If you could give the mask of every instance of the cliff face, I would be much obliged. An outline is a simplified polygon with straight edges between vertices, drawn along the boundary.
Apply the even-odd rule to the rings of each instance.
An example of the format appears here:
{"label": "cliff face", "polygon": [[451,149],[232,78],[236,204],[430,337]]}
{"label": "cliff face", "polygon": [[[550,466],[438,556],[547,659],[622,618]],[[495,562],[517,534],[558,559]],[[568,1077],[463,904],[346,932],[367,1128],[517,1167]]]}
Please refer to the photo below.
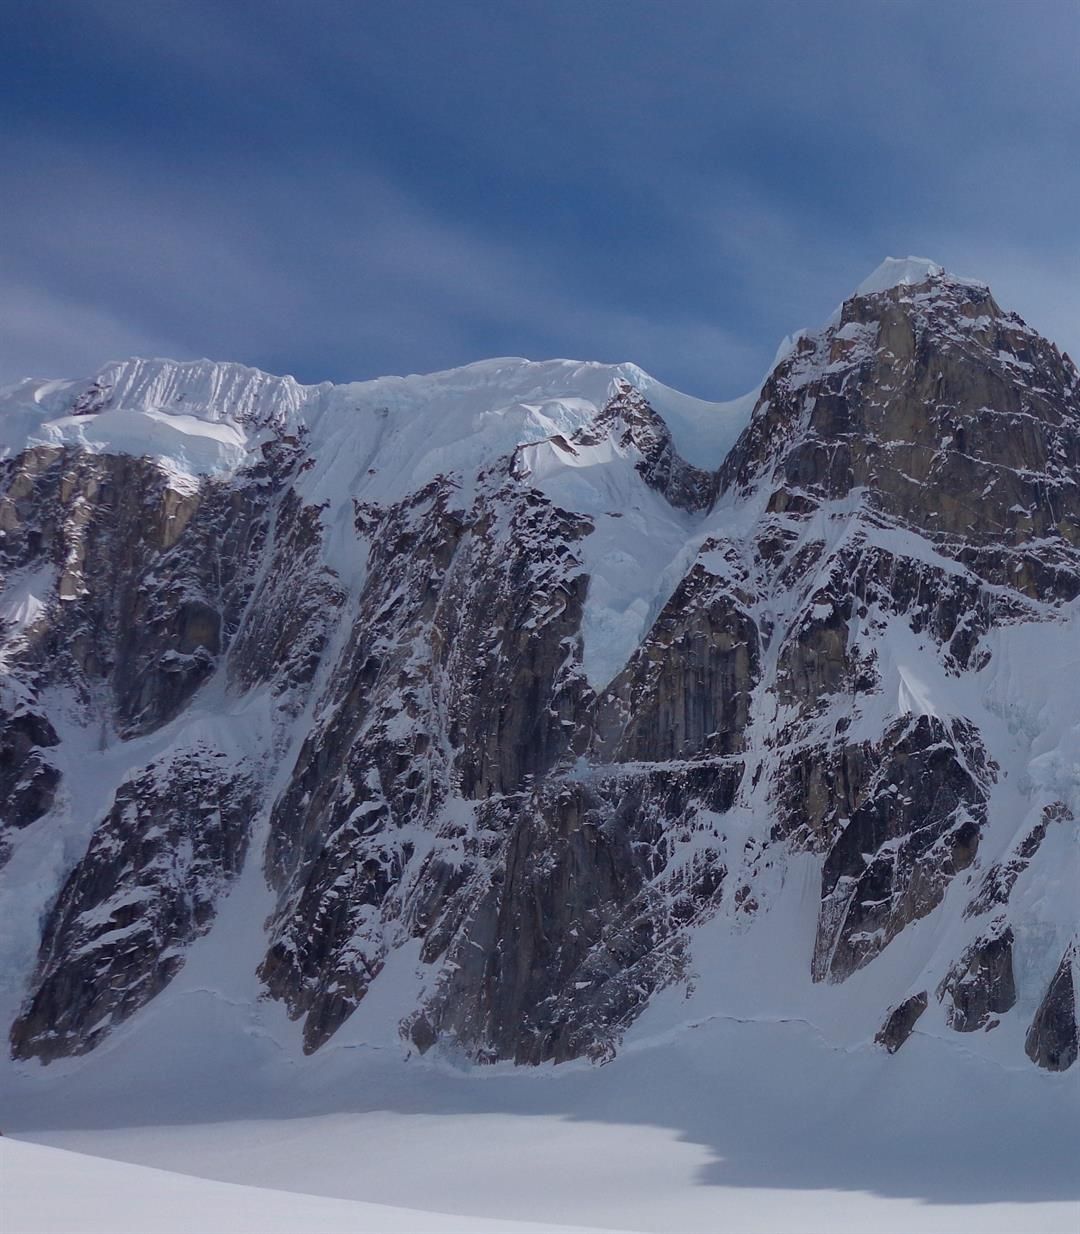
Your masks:
{"label": "cliff face", "polygon": [[927,268],[918,279],[853,296],[821,332],[801,337],[764,383],[747,425],[717,471],[696,466],[677,450],[680,403],[633,368],[498,361],[428,378],[311,388],[232,366],[129,362],[84,383],[26,384],[6,396],[9,424],[31,423],[1,464],[0,818],[11,905],[46,849],[55,886],[41,898],[38,956],[21,956],[11,1046],[18,1058],[86,1053],[166,989],[250,862],[273,897],[256,966],[263,990],[299,1022],[304,1051],[318,1051],[359,1008],[397,954],[416,957],[399,1024],[404,1047],[529,1063],[609,1055],[657,990],[694,986],[707,929],[777,965],[762,926],[808,861],[817,873],[813,937],[792,937],[810,983],[858,1006],[893,1051],[914,1031],[983,1034],[1015,1019],[1021,1057],[1060,1070],[1076,1060],[1075,899],[1080,708],[1062,681],[1080,624],[1080,378],[1071,362],[975,285]]}

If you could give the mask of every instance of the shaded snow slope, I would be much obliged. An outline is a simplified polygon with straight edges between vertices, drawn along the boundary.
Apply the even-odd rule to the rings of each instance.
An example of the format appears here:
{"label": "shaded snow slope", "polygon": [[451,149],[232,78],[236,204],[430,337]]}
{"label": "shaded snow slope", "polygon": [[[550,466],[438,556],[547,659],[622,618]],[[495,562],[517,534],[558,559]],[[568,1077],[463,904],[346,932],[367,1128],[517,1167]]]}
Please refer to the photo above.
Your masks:
{"label": "shaded snow slope", "polygon": [[6,1139],[0,1145],[0,1165],[5,1181],[2,1211],[5,1229],[14,1234],[184,1234],[197,1230],[209,1234],[355,1234],[589,1234],[584,1228],[453,1215],[217,1181]]}
{"label": "shaded snow slope", "polygon": [[[8,1144],[18,1212],[70,1214],[77,1201],[113,1220],[74,1229],[124,1231],[132,1211],[146,1234],[173,1230],[173,1206],[202,1230],[248,1228],[213,1224],[223,1216],[242,1221],[233,1199],[261,1217],[272,1204],[314,1232],[340,1211],[362,1229],[441,1231],[464,1219],[516,1230],[511,1221],[682,1234],[729,1228],[744,1234],[909,1234],[1073,1233],[1080,1209],[1073,1148],[1080,1128],[1072,1091],[923,1037],[893,1059],[872,1048],[831,1048],[812,1026],[767,1012],[755,1017],[689,1015],[694,1005],[682,1000],[681,1029],[652,1037],[646,1025],[634,1031],[623,1054],[606,1067],[454,1072],[350,1046],[311,1059],[254,1068],[206,1051],[200,1063],[174,1033],[158,1039],[182,1046],[172,1075],[147,1086],[137,1048],[127,1064],[114,1053],[94,1078],[85,1070],[38,1099],[30,1117],[21,1101],[10,1107],[8,1135],[54,1147]],[[135,1168],[55,1156],[59,1148],[271,1191],[236,1194],[179,1176],[147,1176]],[[312,1200],[313,1194],[366,1205],[354,1213]],[[55,1170],[45,1199],[30,1190],[43,1169]],[[56,1230],[38,1216],[24,1234]],[[175,1113],[180,1089],[188,1090],[184,1113]]]}

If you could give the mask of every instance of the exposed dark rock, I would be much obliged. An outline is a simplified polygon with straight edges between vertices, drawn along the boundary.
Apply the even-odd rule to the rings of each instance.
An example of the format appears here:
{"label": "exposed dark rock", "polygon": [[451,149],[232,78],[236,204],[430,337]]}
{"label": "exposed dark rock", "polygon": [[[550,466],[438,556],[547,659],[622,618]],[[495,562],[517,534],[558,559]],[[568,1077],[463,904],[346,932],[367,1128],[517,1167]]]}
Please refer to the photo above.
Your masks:
{"label": "exposed dark rock", "polygon": [[60,742],[53,727],[46,717],[17,703],[12,711],[0,706],[0,830],[6,827],[22,828],[42,817],[51,809],[61,777],[58,769],[50,762],[46,751]]}
{"label": "exposed dark rock", "polygon": [[107,407],[111,391],[111,386],[97,378],[89,386],[74,402],[71,414],[77,416],[95,415]]}
{"label": "exposed dark rock", "polygon": [[770,510],[804,515],[819,504],[856,495],[866,515],[920,532],[944,558],[953,558],[985,582],[1037,600],[1071,599],[1080,592],[1080,488],[1074,480],[1080,461],[1075,368],[1054,346],[1030,330],[1015,314],[1002,312],[986,288],[934,279],[918,287],[903,286],[846,301],[836,325],[818,335],[803,337],[765,383],[754,418],[721,470],[720,490],[750,490],[766,476],[775,477]]}
{"label": "exposed dark rock", "polygon": [[1022,839],[1008,857],[990,867],[984,877],[978,892],[965,909],[965,917],[973,917],[1007,904],[1016,881],[1030,863],[1046,836],[1048,825],[1055,822],[1073,821],[1072,813],[1063,802],[1055,802],[1045,808],[1040,819]]}
{"label": "exposed dark rock", "polygon": [[627,666],[599,699],[594,752],[603,761],[661,761],[738,753],[749,718],[751,694],[758,680],[760,652],[757,626],[725,581],[698,564],[688,572]]}
{"label": "exposed dark rock", "polygon": [[[417,847],[414,830],[428,828],[455,850],[460,838],[443,808],[450,797],[474,801],[520,790],[568,753],[587,688],[572,655],[586,582],[570,546],[590,528],[533,493],[488,493],[465,518],[450,509],[450,487],[437,482],[398,507],[364,515],[372,546],[368,585],[360,598],[354,638],[323,722],[304,744],[289,787],[273,811],[268,873],[282,896],[262,974],[271,993],[285,1001],[292,1016],[305,1016],[305,1048],[316,1049],[354,1009],[381,968],[393,940],[407,937],[403,911],[426,849]],[[435,879],[448,895],[463,877],[443,871]]]}
{"label": "exposed dark rock", "polygon": [[594,424],[576,436],[571,444],[592,441],[611,432],[623,447],[633,446],[641,456],[636,469],[648,485],[663,495],[673,506],[688,510],[706,509],[715,498],[718,485],[717,474],[691,465],[681,458],[675,449],[669,429],[644,396],[626,381],[617,381],[615,392]]}
{"label": "exposed dark rock", "polygon": [[948,1000],[946,1015],[950,1027],[959,1032],[971,1032],[989,1025],[992,1014],[1003,1014],[1015,1004],[1016,994],[1013,972],[1013,930],[1001,920],[992,924],[989,930],[967,949],[943,980],[937,991],[939,1001]]}
{"label": "exposed dark rock", "polygon": [[713,834],[713,849],[699,839],[706,819],[730,809],[742,770],[737,763],[601,777],[586,783],[551,784],[544,792],[516,804],[504,850],[493,875],[462,891],[473,906],[448,947],[444,979],[434,998],[408,1027],[416,1044],[446,1035],[475,1057],[531,1063],[608,1054],[654,990],[682,977],[686,960],[683,928],[715,911],[727,877],[721,836]]}
{"label": "exposed dark rock", "polygon": [[885,1048],[891,1054],[899,1050],[911,1034],[918,1020],[928,1007],[928,995],[925,990],[909,997],[891,1010],[884,1024],[875,1037],[875,1042]]}
{"label": "exposed dark rock", "polygon": [[277,697],[290,696],[292,710],[298,709],[320,663],[330,631],[333,627],[346,597],[340,582],[327,568],[321,559],[322,537],[319,508],[304,505],[291,488],[286,490],[274,513],[272,526],[267,533],[270,555],[269,569],[261,576],[247,602],[247,618],[238,625],[229,660],[229,677],[240,689],[265,683],[270,684]]}
{"label": "exposed dark rock", "polygon": [[[272,467],[232,487],[204,483],[198,491],[177,491],[152,460],[36,446],[0,471],[0,569],[49,566],[56,570],[58,604],[52,620],[17,653],[26,678],[40,685],[61,681],[79,692],[89,715],[127,735],[150,730],[176,715],[213,671],[236,626],[250,587],[250,557],[265,536]],[[288,452],[280,452],[279,470],[288,466]]]}
{"label": "exposed dark rock", "polygon": [[168,984],[183,964],[186,946],[210,927],[220,894],[241,867],[258,794],[251,775],[225,765],[223,754],[199,748],[142,772],[119,789],[112,809],[95,832],[88,851],[69,876],[44,925],[38,967],[31,998],[10,1032],[14,1055],[48,1060],[91,1050],[112,1027],[126,1019]]}
{"label": "exposed dark rock", "polygon": [[906,926],[930,913],[940,903],[950,879],[973,862],[986,816],[986,787],[971,771],[984,762],[975,731],[956,722],[950,729],[939,718],[925,715],[898,720],[879,746],[839,760],[844,778],[835,782],[846,786],[852,795],[838,807],[846,818],[825,859],[822,876],[822,905],[813,962],[814,980],[841,980],[866,964]]}
{"label": "exposed dark rock", "polygon": [[1068,1069],[1076,1061],[1080,1047],[1080,1032],[1078,1026],[1077,996],[1075,975],[1076,947],[1074,943],[1066,951],[1046,991],[1026,1036],[1025,1049],[1028,1056],[1035,1064],[1048,1070],[1061,1071]]}

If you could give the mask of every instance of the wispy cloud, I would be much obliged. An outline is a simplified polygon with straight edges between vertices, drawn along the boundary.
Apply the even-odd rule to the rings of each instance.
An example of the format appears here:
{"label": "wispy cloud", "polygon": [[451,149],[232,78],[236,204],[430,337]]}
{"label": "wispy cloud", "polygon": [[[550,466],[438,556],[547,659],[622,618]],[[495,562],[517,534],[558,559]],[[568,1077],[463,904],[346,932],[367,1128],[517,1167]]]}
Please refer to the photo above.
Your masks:
{"label": "wispy cloud", "polygon": [[0,163],[6,170],[0,265],[8,282],[0,303],[0,367],[77,372],[116,355],[150,349],[236,358],[312,380],[441,367],[496,353],[633,359],[665,380],[704,395],[729,396],[755,382],[783,333],[818,322],[886,253],[921,252],[992,283],[1000,296],[1075,353],[1080,350],[1078,308],[1080,92],[1072,51],[1080,37],[1080,9],[1046,0],[1036,23],[1024,6],[988,0],[972,22],[968,6],[839,0],[824,6],[686,0],[675,7],[625,0],[434,4],[402,0],[392,6],[166,0],[133,13],[127,0],[57,0],[55,21],[29,5],[9,23],[10,52],[0,90]]}
{"label": "wispy cloud", "polygon": [[93,304],[52,296],[38,288],[5,282],[0,285],[0,386],[29,376],[56,377],[90,374],[100,367],[105,358],[144,355],[184,356],[185,348],[176,341],[141,331],[135,322],[118,318]]}

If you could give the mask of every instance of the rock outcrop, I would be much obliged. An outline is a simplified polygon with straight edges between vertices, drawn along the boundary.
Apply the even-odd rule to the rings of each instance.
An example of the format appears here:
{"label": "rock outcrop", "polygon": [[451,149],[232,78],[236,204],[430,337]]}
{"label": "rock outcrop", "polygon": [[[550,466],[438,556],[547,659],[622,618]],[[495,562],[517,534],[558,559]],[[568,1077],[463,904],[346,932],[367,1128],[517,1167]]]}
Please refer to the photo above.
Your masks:
{"label": "rock outcrop", "polygon": [[928,1007],[928,995],[926,990],[908,997],[890,1011],[883,1026],[876,1035],[875,1041],[890,1053],[896,1053],[909,1038],[917,1023]]}
{"label": "rock outcrop", "polygon": [[1076,969],[1076,946],[1074,943],[1065,953],[1046,991],[1026,1037],[1025,1048],[1028,1057],[1040,1067],[1054,1071],[1064,1071],[1076,1062],[1080,1048],[1080,1031],[1078,1027]]}
{"label": "rock outcrop", "polygon": [[32,1000],[11,1029],[11,1045],[17,1057],[53,1058],[86,1052],[164,988],[182,965],[185,946],[210,927],[220,894],[241,869],[258,794],[253,775],[225,765],[224,753],[201,747],[159,763],[120,786],[111,810],[95,831],[88,850],[67,879],[43,927],[44,946]]}
{"label": "rock outcrop", "polygon": [[48,719],[25,702],[13,703],[11,710],[0,709],[0,815],[4,827],[22,828],[47,814],[54,804],[60,773],[49,759],[48,751],[59,744],[60,739]]}
{"label": "rock outcrop", "polygon": [[999,919],[967,949],[946,975],[937,991],[938,1000],[947,1002],[946,1020],[950,1027],[959,1032],[969,1032],[993,1026],[993,1016],[1003,1014],[1012,1008],[1017,998],[1013,969],[1013,931],[1003,920]]}

